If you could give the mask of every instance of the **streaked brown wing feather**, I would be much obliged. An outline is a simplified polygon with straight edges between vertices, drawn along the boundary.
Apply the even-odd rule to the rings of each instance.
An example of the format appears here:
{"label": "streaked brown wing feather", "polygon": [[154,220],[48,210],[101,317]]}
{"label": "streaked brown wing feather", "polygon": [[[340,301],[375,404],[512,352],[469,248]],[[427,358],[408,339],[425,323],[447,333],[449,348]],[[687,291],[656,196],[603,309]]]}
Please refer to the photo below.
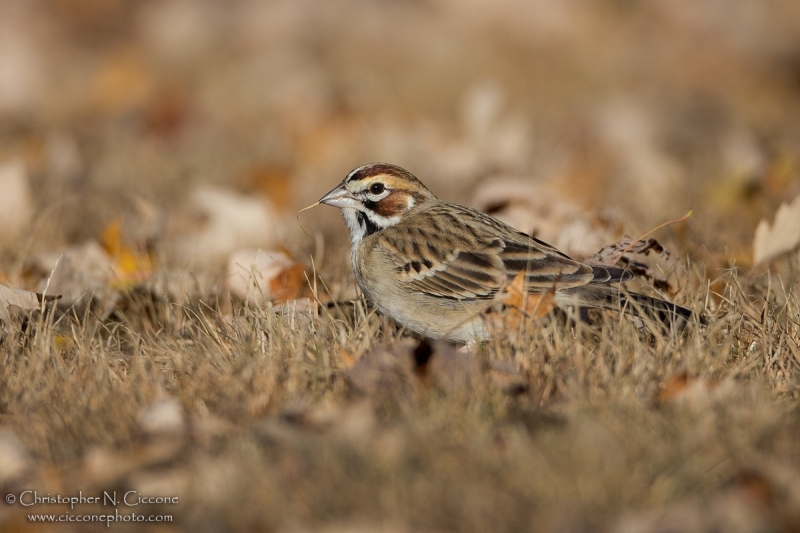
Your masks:
{"label": "streaked brown wing feather", "polygon": [[523,234],[510,236],[504,241],[506,245],[501,256],[508,273],[512,277],[521,271],[526,272],[525,287],[531,293],[544,292],[554,289],[565,289],[584,285],[592,279],[593,275],[591,267],[571,259],[559,252],[553,253],[547,248],[542,247],[538,242]]}
{"label": "streaked brown wing feather", "polygon": [[435,206],[399,225],[381,231],[380,243],[394,261],[396,270],[409,289],[445,298],[463,300],[490,299],[521,271],[525,271],[525,285],[528,292],[539,293],[554,289],[577,287],[588,283],[593,277],[592,268],[573,260],[549,245],[521,233],[493,218],[474,210],[453,204]]}

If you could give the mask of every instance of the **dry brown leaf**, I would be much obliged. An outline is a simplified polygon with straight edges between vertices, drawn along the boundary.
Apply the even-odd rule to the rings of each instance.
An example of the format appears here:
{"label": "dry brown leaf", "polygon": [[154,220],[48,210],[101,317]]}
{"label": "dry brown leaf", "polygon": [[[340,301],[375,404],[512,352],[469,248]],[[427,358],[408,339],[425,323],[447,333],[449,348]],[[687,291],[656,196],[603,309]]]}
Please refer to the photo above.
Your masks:
{"label": "dry brown leaf", "polygon": [[658,394],[657,400],[660,404],[673,406],[694,411],[698,411],[706,408],[713,404],[728,400],[735,393],[740,386],[732,379],[726,379],[718,381],[705,377],[691,378],[687,373],[683,372],[672,377],[665,382]]}
{"label": "dry brown leaf", "polygon": [[137,282],[149,277],[153,271],[153,258],[144,251],[140,252],[123,239],[121,219],[116,219],[108,224],[101,233],[101,243],[106,251],[114,261],[117,280],[124,283]]}
{"label": "dry brown leaf", "polygon": [[501,302],[508,308],[513,309],[528,317],[541,318],[551,311],[555,306],[554,295],[552,291],[541,294],[531,294],[527,292],[525,285],[525,271],[520,271],[506,289],[505,296],[501,297]]}
{"label": "dry brown leaf", "polygon": [[11,316],[8,310],[10,306],[18,307],[24,311],[31,311],[40,309],[41,305],[37,294],[26,290],[14,288],[0,283],[0,320],[7,325],[11,322]]}
{"label": "dry brown leaf", "polygon": [[114,262],[100,245],[93,240],[81,245],[75,246],[64,251],[41,254],[26,265],[31,274],[40,278],[36,289],[40,292],[63,296],[58,307],[69,307],[92,303],[99,303],[98,316],[107,316],[119,294],[110,286],[115,277],[115,269]]}
{"label": "dry brown leaf", "polygon": [[685,371],[668,379],[662,386],[658,394],[658,401],[661,403],[665,403],[674,399],[682,393],[686,388],[689,382],[688,374]]}
{"label": "dry brown leaf", "polygon": [[10,431],[6,429],[0,429],[0,485],[5,485],[9,482],[18,478],[27,470],[31,467],[32,462],[26,449],[17,437]]}
{"label": "dry brown leaf", "polygon": [[34,207],[27,172],[21,159],[0,164],[0,245],[16,243],[16,239],[28,228],[33,217]]}
{"label": "dry brown leaf", "polygon": [[790,203],[781,205],[776,214],[772,226],[766,219],[762,219],[755,231],[753,246],[754,265],[769,260],[782,254],[790,252],[800,246],[800,196],[798,196]]}
{"label": "dry brown leaf", "polygon": [[270,290],[273,295],[273,300],[281,302],[291,301],[297,299],[306,287],[306,266],[297,262],[283,269],[269,281]]}
{"label": "dry brown leaf", "polygon": [[585,260],[586,263],[613,266],[620,266],[628,270],[636,276],[647,280],[656,288],[669,293],[673,293],[673,288],[666,277],[658,276],[653,268],[642,262],[635,260],[627,256],[635,254],[647,256],[651,254],[666,262],[670,256],[669,252],[653,238],[633,242],[632,239],[623,239],[613,244],[604,247],[591,257]]}
{"label": "dry brown leaf", "polygon": [[621,259],[620,254],[635,253],[638,254],[648,255],[652,252],[666,261],[669,257],[669,252],[664,249],[656,240],[651,238],[634,242],[630,239],[623,239],[611,245],[606,246],[585,261],[588,263],[612,266]]}
{"label": "dry brown leaf", "polygon": [[556,307],[554,291],[538,294],[528,293],[525,286],[525,272],[521,271],[515,277],[494,299],[499,306],[494,306],[487,311],[484,316],[484,322],[490,331],[513,331],[532,319],[540,319],[552,311]]}
{"label": "dry brown leaf", "polygon": [[[133,472],[127,481],[132,490],[136,490],[140,494],[169,494],[179,498],[179,500],[183,500],[192,487],[192,477],[187,469],[182,467],[175,467],[177,468],[153,469]],[[165,529],[162,533],[176,533],[180,530],[174,529]]]}
{"label": "dry brown leaf", "polygon": [[242,194],[234,190],[217,187],[200,187],[191,194],[192,209],[202,220],[200,227],[189,235],[182,235],[176,244],[178,249],[186,259],[201,262],[210,262],[222,259],[243,248],[267,247],[276,244],[278,235],[278,219],[273,207],[259,197]]}
{"label": "dry brown leaf", "polygon": [[297,299],[306,287],[305,266],[292,260],[286,253],[272,250],[240,250],[231,255],[228,263],[226,283],[231,293],[252,304],[262,303],[266,301],[284,302]]}
{"label": "dry brown leaf", "polygon": [[181,458],[185,445],[184,439],[170,435],[163,435],[145,439],[124,450],[101,447],[95,447],[89,450],[83,457],[83,469],[81,477],[89,487],[99,487],[117,483],[131,474],[156,466],[161,466]]}
{"label": "dry brown leaf", "polygon": [[186,416],[183,407],[179,401],[173,398],[164,398],[157,401],[142,411],[140,418],[140,428],[145,435],[157,436],[162,435],[182,435],[186,430]]}

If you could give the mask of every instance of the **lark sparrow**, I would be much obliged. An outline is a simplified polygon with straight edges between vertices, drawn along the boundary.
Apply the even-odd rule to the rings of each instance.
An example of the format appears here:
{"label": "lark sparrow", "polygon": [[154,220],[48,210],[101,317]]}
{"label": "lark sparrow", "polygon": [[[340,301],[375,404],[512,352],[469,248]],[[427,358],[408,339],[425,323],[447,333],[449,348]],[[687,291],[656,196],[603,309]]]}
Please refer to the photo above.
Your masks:
{"label": "lark sparrow", "polygon": [[627,271],[617,267],[582,264],[546,243],[520,232],[488,215],[464,206],[441,201],[411,173],[394,165],[377,163],[359,167],[348,174],[342,183],[320,199],[320,203],[340,208],[349,230],[352,243],[351,260],[358,285],[379,310],[407,328],[429,337],[470,343],[491,338],[493,332],[486,322],[484,312],[496,305],[498,296],[515,278],[524,280],[524,293],[532,295],[553,294],[556,305],[564,307],[616,308],[663,319],[678,318],[685,323],[692,311],[671,303],[635,293],[622,293],[616,285],[634,277]]}

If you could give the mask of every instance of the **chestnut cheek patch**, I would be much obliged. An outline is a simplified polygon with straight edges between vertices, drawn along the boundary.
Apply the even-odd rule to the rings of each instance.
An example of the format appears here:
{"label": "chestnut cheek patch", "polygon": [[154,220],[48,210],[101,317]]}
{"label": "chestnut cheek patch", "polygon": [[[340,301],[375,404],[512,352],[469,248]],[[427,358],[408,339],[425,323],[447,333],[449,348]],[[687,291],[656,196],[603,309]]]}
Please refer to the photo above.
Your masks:
{"label": "chestnut cheek patch", "polygon": [[389,218],[400,214],[404,212],[408,209],[408,203],[406,198],[406,194],[399,191],[394,191],[383,199],[377,202],[375,212],[380,216]]}

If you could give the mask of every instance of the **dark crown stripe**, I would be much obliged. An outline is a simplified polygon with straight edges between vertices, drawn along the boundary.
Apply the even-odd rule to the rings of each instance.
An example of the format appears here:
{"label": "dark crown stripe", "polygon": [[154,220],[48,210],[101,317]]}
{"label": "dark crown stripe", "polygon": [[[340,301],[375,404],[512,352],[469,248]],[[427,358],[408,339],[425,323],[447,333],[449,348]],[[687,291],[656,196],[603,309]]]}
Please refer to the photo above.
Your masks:
{"label": "dark crown stripe", "polygon": [[418,181],[413,175],[404,169],[394,165],[382,163],[371,164],[365,165],[354,170],[345,178],[347,182],[357,181],[383,174],[401,177],[409,180]]}

